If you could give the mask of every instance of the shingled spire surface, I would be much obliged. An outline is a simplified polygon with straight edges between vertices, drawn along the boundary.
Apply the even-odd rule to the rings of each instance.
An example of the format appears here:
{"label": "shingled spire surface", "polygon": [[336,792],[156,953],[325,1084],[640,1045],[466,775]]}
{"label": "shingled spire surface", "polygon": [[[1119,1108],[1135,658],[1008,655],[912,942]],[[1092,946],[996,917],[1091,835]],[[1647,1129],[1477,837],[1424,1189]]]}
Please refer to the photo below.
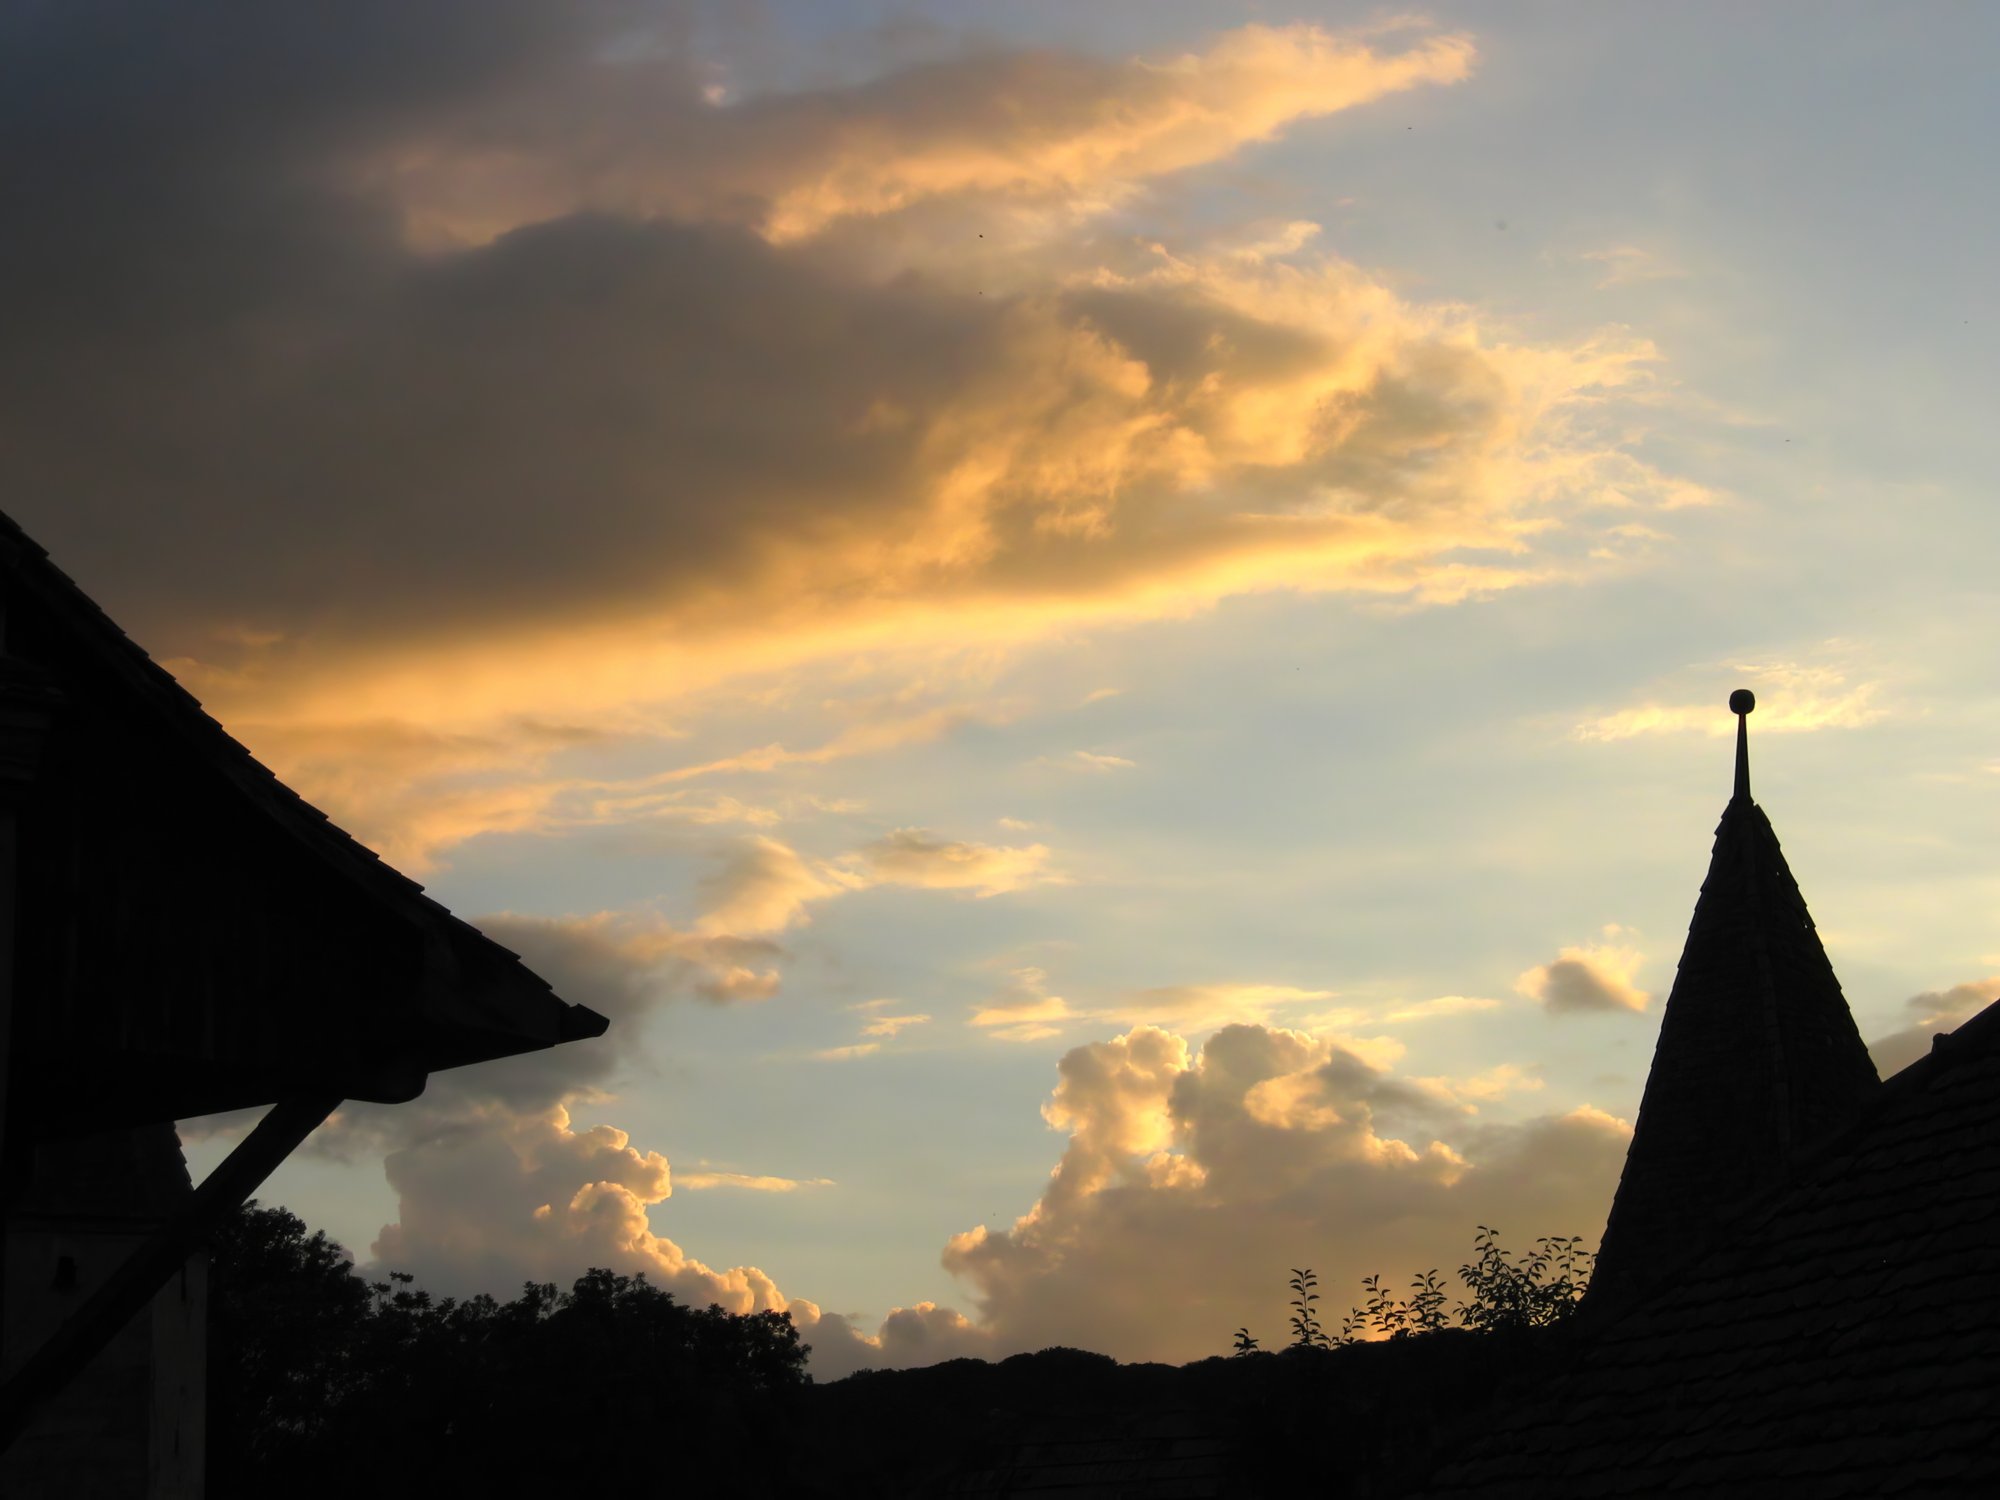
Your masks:
{"label": "shingled spire surface", "polygon": [[1724,1216],[1773,1187],[1796,1154],[1850,1121],[1878,1087],[1878,1079],[1770,822],[1749,794],[1746,720],[1755,698],[1740,690],[1729,705],[1739,714],[1735,788],[1717,829],[1714,849],[1669,999],[1635,1129],[1593,1277],[1592,1300],[1601,1304],[1643,1288],[1702,1248]]}

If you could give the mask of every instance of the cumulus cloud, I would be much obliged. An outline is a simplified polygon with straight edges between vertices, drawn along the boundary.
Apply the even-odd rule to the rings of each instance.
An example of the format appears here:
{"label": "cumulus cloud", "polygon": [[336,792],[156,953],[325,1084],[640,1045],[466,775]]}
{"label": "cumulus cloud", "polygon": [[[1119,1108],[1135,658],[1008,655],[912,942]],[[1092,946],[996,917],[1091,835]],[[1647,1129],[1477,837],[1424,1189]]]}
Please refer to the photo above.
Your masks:
{"label": "cumulus cloud", "polygon": [[[754,1266],[711,1267],[655,1231],[650,1217],[674,1194],[674,1175],[664,1155],[632,1147],[626,1132],[607,1125],[578,1129],[566,1108],[556,1105],[542,1111],[475,1110],[388,1153],[384,1166],[399,1203],[399,1218],[382,1229],[371,1248],[372,1268],[406,1270],[439,1292],[457,1294],[509,1288],[528,1278],[565,1283],[589,1265],[643,1273],[684,1302],[736,1312],[787,1311],[815,1350],[815,1371],[833,1375],[882,1359],[878,1349],[838,1318],[821,1327],[821,1309],[809,1300],[788,1298],[769,1275]],[[832,1184],[757,1175],[696,1172],[682,1179],[681,1186],[783,1192]]]}
{"label": "cumulus cloud", "polygon": [[[1651,997],[1633,981],[1644,956],[1636,949],[1610,941],[1598,945],[1564,947],[1555,960],[1524,972],[1515,982],[1516,991],[1538,1002],[1552,1015],[1597,1012],[1632,1013],[1645,1011]],[[1615,938],[1616,928],[1607,931],[1607,936]]]}
{"label": "cumulus cloud", "polygon": [[502,1292],[526,1279],[567,1281],[591,1264],[644,1273],[685,1301],[734,1311],[785,1310],[824,1351],[814,1366],[825,1374],[881,1362],[880,1350],[837,1319],[822,1329],[816,1304],[786,1297],[770,1276],[754,1266],[711,1267],[656,1230],[652,1219],[678,1188],[783,1194],[835,1188],[829,1179],[700,1166],[677,1174],[663,1153],[634,1146],[627,1132],[608,1124],[578,1125],[575,1111],[611,1108],[613,1073],[639,1056],[634,1040],[647,1013],[681,988],[702,989],[717,963],[715,940],[624,915],[565,920],[486,918],[485,930],[518,951],[563,994],[609,1014],[614,1024],[607,1037],[434,1075],[420,1099],[397,1107],[347,1104],[308,1142],[307,1151],[338,1158],[379,1157],[398,1203],[397,1218],[382,1227],[371,1248],[374,1267],[410,1271],[440,1293]]}
{"label": "cumulus cloud", "polygon": [[807,1298],[786,1296],[772,1276],[754,1265],[712,1266],[660,1231],[655,1216],[670,1214],[674,1192],[722,1190],[782,1195],[837,1189],[829,1179],[709,1169],[675,1172],[662,1152],[635,1147],[626,1132],[608,1124],[580,1126],[567,1106],[478,1097],[477,1092],[369,1113],[366,1123],[398,1201],[398,1215],[373,1240],[367,1270],[407,1270],[440,1295],[504,1291],[528,1279],[566,1283],[589,1265],[642,1273],[690,1306],[717,1305],[732,1313],[786,1311],[812,1348],[811,1369],[823,1380],[886,1363],[924,1363],[991,1343],[960,1315],[927,1303],[892,1311],[872,1335]]}
{"label": "cumulus cloud", "polygon": [[1392,1052],[1264,1025],[1229,1025],[1195,1050],[1183,1037],[1148,1025],[1065,1053],[1043,1118],[1069,1138],[1038,1202],[1006,1229],[977,1228],[951,1238],[943,1262],[972,1289],[977,1316],[928,1302],[891,1310],[870,1334],[856,1318],[786,1294],[761,1268],[710,1266],[660,1231],[676,1187],[785,1193],[834,1187],[824,1180],[702,1167],[682,1173],[611,1125],[579,1126],[566,1106],[465,1095],[441,1111],[430,1098],[401,1110],[384,1159],[400,1212],[372,1246],[376,1266],[412,1270],[440,1292],[492,1289],[530,1278],[563,1280],[586,1263],[645,1273],[683,1299],[735,1311],[788,1310],[814,1349],[813,1370],[826,1379],[866,1366],[997,1355],[1059,1342],[1102,1349],[1122,1357],[1184,1360],[1213,1352],[1228,1327],[1280,1325],[1286,1268],[1309,1259],[1330,1289],[1356,1285],[1363,1274],[1456,1265],[1474,1223],[1496,1224],[1524,1241],[1537,1233],[1596,1233],[1630,1137],[1626,1123],[1587,1107],[1510,1126],[1474,1121],[1477,1102],[1538,1086],[1530,1071],[1506,1063],[1465,1080],[1398,1077]]}
{"label": "cumulus cloud", "polygon": [[[422,863],[479,834],[521,836],[648,817],[711,828],[742,823],[691,924],[613,917],[488,920],[565,994],[613,1014],[612,1046],[668,993],[754,999],[777,985],[775,940],[839,894],[885,884],[991,895],[1054,878],[1042,845],[995,849],[909,829],[831,859],[776,838],[774,809],[697,784],[894,751],[970,722],[947,709],[692,760],[672,740],[697,693],[864,657],[1045,640],[1098,623],[1163,618],[1264,589],[1345,590],[1436,605],[1565,575],[1543,540],[1687,491],[1634,457],[1626,394],[1644,386],[1652,348],[1624,334],[1535,347],[1495,334],[1472,309],[1419,303],[1313,243],[1310,226],[1181,242],[1073,230],[1146,185],[1394,90],[1459,80],[1472,62],[1463,39],[1421,35],[1399,48],[1304,27],[1245,27],[1176,58],[982,52],[854,85],[715,97],[713,69],[670,36],[633,39],[628,6],[507,0],[321,9],[81,0],[24,15],[0,52],[11,232],[0,240],[0,476],[23,522],[278,771],[394,858]],[[1337,1211],[1413,1224],[1434,1200],[1457,1234],[1490,1207],[1453,1184],[1516,1182],[1525,1210],[1611,1126],[1579,1117],[1525,1135],[1408,1147],[1373,1121],[1462,1118],[1436,1088],[1388,1079],[1363,1051],[1232,1026],[1191,1058],[1135,1030],[1117,1053],[1069,1066],[1051,1115],[1080,1142],[1031,1223],[950,1252],[982,1297],[983,1322],[928,1305],[894,1314],[872,1343],[751,1267],[713,1269],[655,1230],[673,1174],[613,1126],[575,1123],[609,1083],[611,1052],[587,1044],[438,1078],[415,1106],[344,1112],[327,1141],[384,1152],[401,1207],[377,1255],[468,1291],[607,1263],[736,1310],[790,1306],[833,1361],[1032,1338],[1195,1351],[1192,1309],[1161,1314],[1167,1274],[1208,1298],[1283,1281],[1217,1238],[1235,1214],[1279,1259],[1338,1237]],[[1004,1036],[1054,1026],[1068,1006],[1027,973],[974,1018]],[[581,763],[643,737],[667,764],[656,776],[607,783]],[[973,222],[1006,225],[976,268],[960,264]],[[1134,1226],[1151,1214],[1189,1235],[1163,1252]],[[1066,1303],[1105,1308],[1066,1327]]]}
{"label": "cumulus cloud", "polygon": [[[1184,1360],[1216,1352],[1230,1327],[1281,1327],[1284,1280],[1290,1265],[1312,1264],[1336,1296],[1377,1270],[1391,1277],[1460,1263],[1474,1224],[1495,1224],[1522,1243],[1547,1232],[1597,1235],[1630,1138],[1626,1123],[1587,1107],[1517,1125],[1477,1124],[1429,1081],[1400,1078],[1332,1039],[1263,1026],[1231,1026],[1214,1034],[1197,1053],[1179,1036],[1146,1026],[1066,1053],[1045,1117],[1070,1139],[1039,1203],[1007,1229],[976,1228],[951,1239],[944,1263],[972,1286],[987,1347],[1002,1352],[1060,1342],[1102,1349],[1128,1359]],[[1454,1095],[1519,1087],[1518,1070],[1498,1069],[1480,1081],[1462,1081]]]}
{"label": "cumulus cloud", "polygon": [[1904,1009],[1911,1019],[1908,1025],[1869,1042],[1869,1049],[1879,1075],[1886,1079],[1927,1055],[1937,1034],[1951,1031],[2000,998],[2000,975],[1955,985],[1946,990],[1920,993],[1905,1002]]}

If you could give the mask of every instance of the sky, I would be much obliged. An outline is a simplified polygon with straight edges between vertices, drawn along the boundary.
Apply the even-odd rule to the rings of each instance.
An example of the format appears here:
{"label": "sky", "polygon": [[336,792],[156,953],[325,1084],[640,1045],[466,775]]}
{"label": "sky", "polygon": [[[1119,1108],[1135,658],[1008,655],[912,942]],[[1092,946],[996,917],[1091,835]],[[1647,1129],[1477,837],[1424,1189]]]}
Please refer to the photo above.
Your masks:
{"label": "sky", "polygon": [[[1064,1344],[1175,1362],[1226,1351],[1236,1326],[1282,1343],[1289,1267],[1314,1266],[1330,1302],[1466,1258],[1481,1223],[1512,1243],[1601,1230],[1730,771],[1730,690],[1753,688],[1752,776],[1885,1072],[2000,992],[2000,669],[1990,648],[1999,202],[1989,164],[2000,13],[1985,4],[1475,5],[685,3],[371,0],[321,7],[0,4],[0,469],[8,511],[236,736],[308,799],[613,1025],[604,1039],[437,1078],[413,1105],[344,1108],[263,1189],[377,1269],[409,1270],[444,1295],[640,1269],[690,1302],[791,1310],[820,1374]],[[227,1117],[182,1125],[198,1173],[245,1128]]]}

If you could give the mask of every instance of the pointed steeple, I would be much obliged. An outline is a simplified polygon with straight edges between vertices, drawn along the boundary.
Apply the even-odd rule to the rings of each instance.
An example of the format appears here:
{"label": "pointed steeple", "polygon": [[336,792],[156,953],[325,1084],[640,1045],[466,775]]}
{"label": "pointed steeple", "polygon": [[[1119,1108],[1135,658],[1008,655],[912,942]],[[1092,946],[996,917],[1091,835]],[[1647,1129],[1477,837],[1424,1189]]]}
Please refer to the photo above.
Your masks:
{"label": "pointed steeple", "polygon": [[1739,689],[1729,702],[1738,719],[1734,791],[1716,831],[1714,849],[1667,1006],[1636,1125],[1593,1279],[1593,1302],[1635,1291],[1703,1246],[1722,1218],[1775,1184],[1795,1154],[1848,1121],[1879,1082],[1773,829],[1749,789],[1747,718],[1756,705],[1752,693]]}

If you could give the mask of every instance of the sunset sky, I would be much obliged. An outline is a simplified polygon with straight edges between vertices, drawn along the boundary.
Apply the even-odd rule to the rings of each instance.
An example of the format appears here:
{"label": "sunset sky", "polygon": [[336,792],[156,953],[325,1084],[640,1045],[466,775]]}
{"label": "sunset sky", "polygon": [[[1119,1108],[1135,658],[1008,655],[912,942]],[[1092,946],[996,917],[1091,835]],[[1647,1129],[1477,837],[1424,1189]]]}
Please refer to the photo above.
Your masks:
{"label": "sunset sky", "polygon": [[[690,1302],[793,1309],[820,1374],[1069,1343],[1137,1360],[1224,1353],[1238,1324],[1281,1344],[1288,1267],[1312,1265],[1338,1308],[1363,1275],[1457,1266],[1483,1223],[1515,1243],[1600,1231],[1730,772],[1730,689],[1753,687],[1752,777],[1885,1070],[2000,990],[2000,672],[1995,623],[1999,9],[1978,3],[1296,5],[1138,0],[934,4],[363,0],[317,6],[0,4],[0,505],[262,760],[338,822],[613,1024],[605,1039],[436,1079],[416,1104],[343,1110],[263,1190],[357,1254],[450,1294],[642,1269]],[[243,1123],[183,1127],[199,1174]]]}

